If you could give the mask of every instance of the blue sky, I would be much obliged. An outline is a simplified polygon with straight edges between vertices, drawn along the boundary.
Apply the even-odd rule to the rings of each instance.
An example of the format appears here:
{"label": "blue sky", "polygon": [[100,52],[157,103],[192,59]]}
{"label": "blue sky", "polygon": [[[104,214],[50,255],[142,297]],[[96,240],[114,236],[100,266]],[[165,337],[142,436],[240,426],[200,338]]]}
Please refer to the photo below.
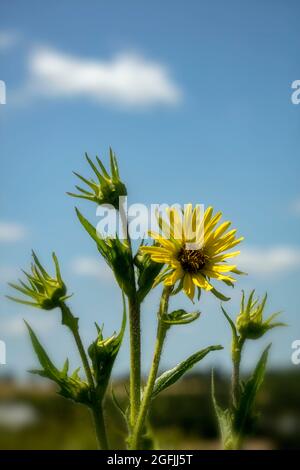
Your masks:
{"label": "blue sky", "polygon": [[[222,211],[245,238],[241,258],[242,267],[250,274],[237,284],[226,310],[236,313],[241,289],[256,288],[259,294],[269,293],[269,312],[284,310],[284,320],[291,326],[271,333],[265,339],[250,345],[245,361],[246,369],[253,365],[264,345],[273,341],[272,366],[290,367],[291,343],[300,337],[300,317],[298,296],[300,264],[299,230],[300,226],[299,153],[300,106],[291,104],[291,83],[300,78],[298,55],[300,39],[298,20],[300,9],[298,1],[203,1],[127,2],[77,1],[51,2],[2,0],[0,26],[0,77],[7,85],[7,105],[0,105],[0,150],[1,154],[0,215],[0,338],[7,343],[7,366],[1,370],[24,371],[36,363],[22,324],[22,317],[29,320],[60,364],[68,354],[77,363],[71,339],[58,323],[59,313],[32,310],[8,303],[2,296],[8,292],[6,282],[18,276],[18,269],[29,265],[31,247],[36,250],[45,264],[50,262],[51,250],[57,251],[70,291],[75,293],[70,303],[80,317],[85,342],[94,338],[93,321],[104,322],[107,334],[118,328],[121,318],[121,298],[111,278],[98,256],[94,244],[88,239],[76,220],[73,207],[75,203],[91,220],[95,216],[94,207],[67,197],[65,192],[74,188],[75,180],[71,170],[89,174],[83,157],[85,150],[92,156],[97,154],[106,160],[110,144],[118,155],[122,176],[129,188],[129,202],[156,203],[204,203]],[[215,298],[207,294],[203,298],[201,319],[195,324],[171,330],[162,363],[171,366],[202,347],[212,344],[229,345],[230,333]],[[143,312],[144,370],[148,367],[152,347],[159,291],[158,287],[145,303]],[[228,371],[229,363],[228,350],[206,358],[201,367],[206,369],[212,365]],[[116,373],[127,373],[128,350],[127,339],[116,364]],[[178,296],[173,306],[192,308],[187,300]]]}

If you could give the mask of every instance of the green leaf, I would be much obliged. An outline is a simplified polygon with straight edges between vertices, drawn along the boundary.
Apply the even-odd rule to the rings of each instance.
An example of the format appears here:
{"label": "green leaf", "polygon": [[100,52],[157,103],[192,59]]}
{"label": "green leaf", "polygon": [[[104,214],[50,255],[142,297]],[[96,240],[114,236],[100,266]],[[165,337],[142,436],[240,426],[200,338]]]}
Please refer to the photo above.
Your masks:
{"label": "green leaf", "polygon": [[180,363],[172,369],[164,373],[156,379],[152,395],[152,398],[154,398],[161,392],[178,381],[181,377],[197,363],[205,357],[209,352],[223,349],[222,345],[215,345],[202,350],[197,352],[184,361]]}
{"label": "green leaf", "polygon": [[238,334],[235,325],[233,321],[227,313],[223,307],[222,305],[221,307],[222,311],[228,322],[232,330],[233,336],[236,341],[238,337]]}
{"label": "green leaf", "polygon": [[76,213],[79,220],[82,225],[94,241],[98,244],[99,242],[99,237],[97,236],[97,232],[95,227],[83,216],[77,208],[75,208]]}
{"label": "green leaf", "polygon": [[[29,324],[25,321],[25,323],[29,332],[30,337],[31,339],[32,345],[40,363],[40,364],[44,370],[48,375],[48,377],[54,379],[52,380],[57,380],[59,377],[59,372],[52,362],[32,329]],[[36,374],[39,371],[35,371]]]}
{"label": "green leaf", "polygon": [[78,369],[74,371],[72,375],[68,376],[69,363],[67,359],[65,362],[62,371],[56,368],[52,362],[32,329],[27,322],[25,322],[28,329],[33,347],[36,353],[41,366],[42,366],[42,370],[31,370],[30,372],[47,378],[58,384],[60,388],[59,393],[61,395],[76,402],[83,403],[89,406],[91,405],[90,398],[90,391],[87,383],[81,380],[78,375]]}
{"label": "green leaf", "polygon": [[241,396],[239,402],[238,407],[235,414],[235,426],[238,432],[242,434],[244,430],[245,424],[250,420],[252,415],[256,397],[259,390],[262,384],[264,379],[268,355],[271,344],[269,344],[262,354],[252,375],[248,381],[241,387]]}
{"label": "green leaf", "polygon": [[62,325],[67,326],[73,333],[79,330],[78,329],[79,318],[74,316],[68,306],[63,302],[60,306],[61,312],[61,321]]}
{"label": "green leaf", "polygon": [[214,376],[212,372],[211,384],[212,398],[213,404],[217,419],[221,436],[222,443],[223,449],[228,450],[237,448],[238,439],[234,432],[234,428],[233,424],[234,420],[232,412],[228,409],[223,409],[217,402],[215,395]]}
{"label": "green leaf", "polygon": [[199,318],[200,314],[200,312],[198,311],[190,313],[188,313],[184,310],[183,309],[179,309],[179,310],[174,311],[163,317],[163,322],[168,325],[172,325],[187,324],[192,322]]}

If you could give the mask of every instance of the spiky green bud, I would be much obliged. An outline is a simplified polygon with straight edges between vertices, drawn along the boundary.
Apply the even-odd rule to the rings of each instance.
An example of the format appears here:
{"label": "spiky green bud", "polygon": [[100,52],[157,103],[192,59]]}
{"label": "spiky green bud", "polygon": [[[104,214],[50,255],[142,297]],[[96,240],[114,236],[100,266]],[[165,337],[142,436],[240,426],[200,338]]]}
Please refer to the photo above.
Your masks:
{"label": "spiky green bud", "polygon": [[125,185],[120,179],[118,166],[116,156],[110,147],[110,166],[111,174],[109,174],[100,159],[96,156],[96,165],[86,153],[86,158],[89,164],[96,176],[97,182],[93,178],[87,179],[79,174],[74,172],[75,175],[89,187],[89,191],[76,185],[76,188],[79,192],[79,194],[68,192],[70,196],[89,200],[97,203],[98,204],[111,204],[115,209],[119,209],[119,198],[127,195],[127,190]]}
{"label": "spiky green bud", "polygon": [[62,279],[58,261],[54,252],[52,255],[55,266],[55,276],[50,276],[41,264],[38,258],[34,252],[32,252],[33,262],[31,266],[31,273],[23,271],[27,279],[27,283],[19,279],[19,284],[9,283],[11,287],[25,295],[30,301],[10,296],[6,296],[12,300],[19,303],[40,308],[44,310],[51,310],[59,306],[68,298],[67,293],[67,289]]}
{"label": "spiky green bud", "polygon": [[263,319],[263,314],[267,299],[267,295],[266,293],[261,303],[258,298],[254,299],[255,290],[253,290],[249,296],[247,302],[245,299],[245,293],[243,292],[242,296],[240,312],[236,320],[236,327],[242,339],[257,339],[264,335],[270,329],[280,326],[287,326],[283,323],[279,322],[272,322],[281,312],[274,313],[266,320]]}

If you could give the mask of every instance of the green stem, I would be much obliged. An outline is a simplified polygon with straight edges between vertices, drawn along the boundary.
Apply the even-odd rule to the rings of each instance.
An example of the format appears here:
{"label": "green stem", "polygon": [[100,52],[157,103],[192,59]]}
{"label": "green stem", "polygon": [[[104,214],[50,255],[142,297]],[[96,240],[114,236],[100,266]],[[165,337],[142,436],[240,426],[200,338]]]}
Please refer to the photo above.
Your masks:
{"label": "green stem", "polygon": [[87,380],[89,385],[92,390],[95,388],[94,382],[91,370],[85,350],[79,333],[78,329],[76,329],[72,332],[76,343],[83,365],[86,374]]}
{"label": "green stem", "polygon": [[166,313],[167,315],[169,298],[171,291],[171,287],[165,287],[162,294],[158,316],[159,316],[156,341],[154,353],[151,367],[146,386],[143,393],[142,401],[138,417],[130,441],[130,447],[133,451],[139,449],[142,433],[149,408],[155,382],[157,375],[166,334],[168,327],[163,320]]}
{"label": "green stem", "polygon": [[[232,371],[232,402],[233,410],[236,410],[238,408],[240,399],[240,369],[241,357],[244,341],[241,337],[236,337],[233,342],[232,355],[233,370]],[[239,450],[242,448],[243,438],[242,432],[237,432],[235,437],[234,435],[232,441],[234,444],[234,448],[231,450]]]}
{"label": "green stem", "polygon": [[244,342],[240,339],[242,338],[237,338],[234,342],[232,350],[232,360],[233,364],[232,379],[232,402],[234,407],[237,407],[239,402],[240,396],[240,369],[241,355]]}
{"label": "green stem", "polygon": [[101,450],[108,450],[109,448],[107,437],[106,428],[103,413],[102,402],[98,403],[95,403],[91,409],[94,421],[95,427],[98,446]]}
{"label": "green stem", "polygon": [[78,349],[86,375],[87,381],[89,385],[91,392],[92,398],[92,402],[91,409],[94,421],[97,440],[98,446],[103,450],[108,450],[108,443],[104,419],[103,415],[102,402],[97,399],[96,394],[96,390],[94,381],[88,358],[83,345],[79,332],[77,319],[74,317],[69,308],[64,302],[60,306],[62,313],[63,322],[71,331]]}
{"label": "green stem", "polygon": [[130,341],[130,422],[132,427],[134,426],[139,412],[140,405],[141,383],[141,339],[140,316],[140,305],[136,298],[129,298],[129,319]]}
{"label": "green stem", "polygon": [[[139,411],[140,406],[141,384],[141,335],[140,312],[140,303],[138,299],[135,280],[134,282],[133,291],[132,295],[128,297],[129,305],[129,322],[130,344],[130,424],[132,428],[136,421]],[[132,279],[135,279],[135,271],[132,246],[131,240],[128,228],[127,217],[123,205],[120,208],[120,215],[124,233],[126,235],[126,239],[131,255],[131,271]]]}

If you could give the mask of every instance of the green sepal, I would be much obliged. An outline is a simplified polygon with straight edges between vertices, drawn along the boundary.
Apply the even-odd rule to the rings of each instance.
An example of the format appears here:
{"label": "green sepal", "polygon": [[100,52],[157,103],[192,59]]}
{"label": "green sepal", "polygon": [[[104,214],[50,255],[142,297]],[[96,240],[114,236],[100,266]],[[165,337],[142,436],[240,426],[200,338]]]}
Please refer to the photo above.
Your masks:
{"label": "green sepal", "polygon": [[80,212],[77,208],[75,208],[78,219],[88,233],[95,242],[100,253],[106,262],[112,270],[119,285],[122,290],[127,296],[131,296],[135,294],[134,285],[135,287],[134,271],[132,268],[132,259],[130,250],[127,243],[123,243],[117,236],[114,238],[103,238],[97,233],[96,229]]}
{"label": "green sepal", "polygon": [[268,331],[276,327],[282,326],[286,326],[286,324],[281,322],[272,322],[281,312],[277,312],[271,315],[268,319],[264,320],[263,317],[265,307],[267,299],[267,293],[260,303],[258,298],[254,299],[255,290],[252,290],[246,303],[245,298],[245,294],[243,290],[240,311],[236,321],[236,326],[239,333],[243,339],[249,339],[253,340],[258,339],[264,335]]}
{"label": "green sepal", "polygon": [[42,368],[41,370],[32,370],[28,372],[48,378],[57,384],[60,388],[58,393],[63,396],[76,402],[91,406],[90,391],[88,384],[80,379],[78,372],[79,369],[75,370],[69,377],[68,375],[69,363],[68,358],[65,362],[62,370],[57,369],[51,360],[32,329],[29,324],[25,322],[31,339],[32,345]]}
{"label": "green sepal", "polygon": [[222,305],[221,308],[221,309],[230,326],[231,327],[234,340],[237,341],[238,339],[238,333],[235,325],[233,321],[223,307]]}
{"label": "green sepal", "polygon": [[[85,156],[87,161],[98,181],[96,182],[93,178],[88,179],[75,172],[73,172],[76,176],[88,186],[89,190],[87,190],[76,185],[76,188],[80,193],[67,192],[68,195],[79,198],[89,200],[98,204],[111,204],[115,209],[119,210],[119,197],[123,197],[127,195],[127,190],[125,184],[121,181],[116,157],[111,148],[110,149],[110,166],[111,174],[110,176],[100,159],[97,156],[95,164],[86,152]],[[98,163],[99,169],[97,166]]]}
{"label": "green sepal", "polygon": [[223,294],[216,289],[214,288],[213,287],[210,291],[213,295],[222,301],[229,301],[230,299],[230,297],[228,297]]}
{"label": "green sepal", "polygon": [[56,272],[55,276],[50,276],[40,262],[34,251],[32,251],[33,262],[31,266],[31,273],[22,270],[26,277],[26,281],[19,280],[19,284],[13,283],[9,283],[8,285],[25,296],[25,299],[12,296],[7,296],[7,298],[18,303],[42,309],[48,311],[59,307],[60,303],[70,297],[67,293],[67,289],[62,279],[59,266],[58,260],[54,252],[52,256],[54,263]]}

